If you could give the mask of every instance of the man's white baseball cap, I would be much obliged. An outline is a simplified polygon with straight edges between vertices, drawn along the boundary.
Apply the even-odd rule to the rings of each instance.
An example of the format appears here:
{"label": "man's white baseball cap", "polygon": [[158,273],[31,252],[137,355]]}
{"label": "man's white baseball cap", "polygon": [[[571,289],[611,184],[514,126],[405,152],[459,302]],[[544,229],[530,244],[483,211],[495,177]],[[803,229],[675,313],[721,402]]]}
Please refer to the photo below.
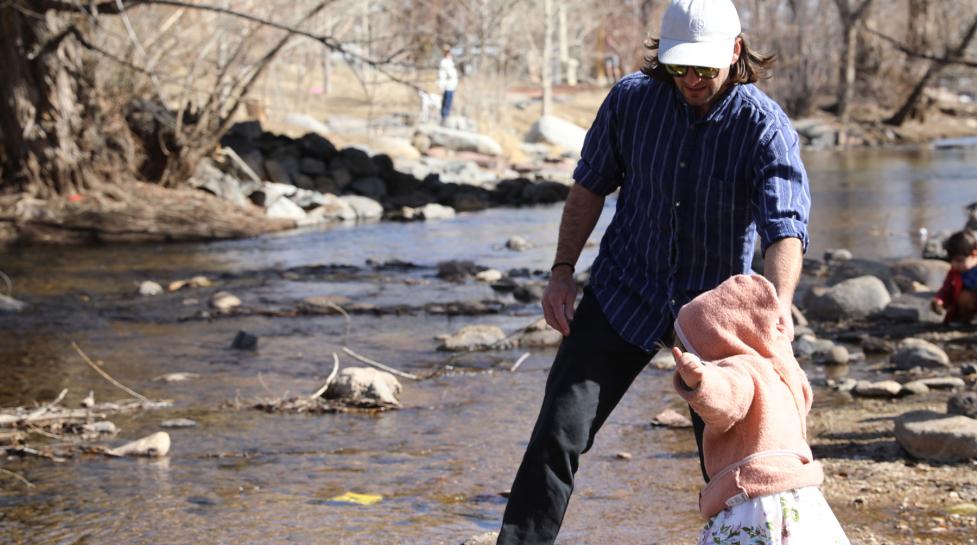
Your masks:
{"label": "man's white baseball cap", "polygon": [[731,0],[672,0],[665,12],[662,21],[658,57],[659,63],[722,68],[730,66],[734,49],[735,38],[741,33],[741,26],[737,11]]}

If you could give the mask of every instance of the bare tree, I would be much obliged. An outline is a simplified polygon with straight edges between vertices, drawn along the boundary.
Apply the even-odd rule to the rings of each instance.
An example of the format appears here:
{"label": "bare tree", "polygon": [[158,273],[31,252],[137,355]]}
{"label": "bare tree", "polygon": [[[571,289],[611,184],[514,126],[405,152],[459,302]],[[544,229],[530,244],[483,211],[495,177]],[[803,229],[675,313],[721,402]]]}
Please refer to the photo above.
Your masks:
{"label": "bare tree", "polygon": [[856,66],[857,41],[859,24],[873,0],[863,0],[854,6],[847,0],[835,0],[842,28],[843,41],[840,66],[839,67],[839,83],[837,97],[836,113],[842,125],[842,139],[849,120],[850,108],[854,93]]}

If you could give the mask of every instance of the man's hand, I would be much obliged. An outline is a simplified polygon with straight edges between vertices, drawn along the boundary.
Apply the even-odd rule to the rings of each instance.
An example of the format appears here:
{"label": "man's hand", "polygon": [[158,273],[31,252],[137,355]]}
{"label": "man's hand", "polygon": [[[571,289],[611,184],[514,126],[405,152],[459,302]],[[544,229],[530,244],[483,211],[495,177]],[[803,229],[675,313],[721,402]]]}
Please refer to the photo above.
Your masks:
{"label": "man's hand", "polygon": [[549,281],[543,295],[542,302],[545,319],[548,324],[565,336],[569,335],[569,323],[573,316],[577,292],[577,286],[573,276],[573,268],[566,266],[559,266],[552,271]]}
{"label": "man's hand", "polygon": [[676,369],[684,384],[691,390],[696,389],[702,381],[704,364],[701,362],[700,358],[695,355],[687,352],[683,353],[678,347],[673,347],[672,350],[673,357],[676,363]]}
{"label": "man's hand", "polygon": [[939,298],[935,298],[931,300],[931,308],[935,313],[940,314],[945,314],[945,308],[942,300],[938,299]]}
{"label": "man's hand", "polygon": [[781,313],[778,327],[782,326],[782,330],[785,334],[789,342],[793,342],[795,334],[794,323],[792,313],[792,306],[789,302],[785,305],[781,302]]}

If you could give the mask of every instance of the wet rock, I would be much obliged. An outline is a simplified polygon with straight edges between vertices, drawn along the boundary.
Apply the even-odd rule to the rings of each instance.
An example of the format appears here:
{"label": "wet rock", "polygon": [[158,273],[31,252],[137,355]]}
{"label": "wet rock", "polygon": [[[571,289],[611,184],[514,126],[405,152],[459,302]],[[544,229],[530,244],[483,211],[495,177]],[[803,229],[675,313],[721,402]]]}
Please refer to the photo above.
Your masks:
{"label": "wet rock", "polygon": [[895,351],[895,343],[887,339],[876,337],[868,336],[861,340],[861,344],[862,350],[867,354],[878,354],[891,353]]}
{"label": "wet rock", "polygon": [[894,380],[886,380],[877,382],[859,381],[852,391],[854,394],[865,397],[885,397],[890,398],[897,397],[902,392],[902,385]]}
{"label": "wet rock", "polygon": [[928,393],[930,389],[924,382],[918,380],[912,381],[903,384],[900,395],[920,395]]}
{"label": "wet rock", "polygon": [[437,276],[445,280],[455,282],[459,282],[473,276],[484,269],[471,261],[465,260],[450,260],[437,263]]}
{"label": "wet rock", "polygon": [[487,532],[473,536],[464,541],[461,545],[495,545],[498,538],[499,532],[495,531]]}
{"label": "wet rock", "polygon": [[949,390],[962,389],[966,387],[966,383],[960,377],[933,377],[918,380],[918,382],[925,384],[930,390]]}
{"label": "wet rock", "polygon": [[329,386],[324,395],[326,399],[339,399],[354,405],[374,407],[399,407],[400,403],[398,398],[402,390],[402,386],[394,375],[377,369],[365,367],[349,367],[340,371],[336,378]]}
{"label": "wet rock", "polygon": [[548,325],[544,318],[540,318],[525,328],[518,336],[514,342],[517,346],[524,347],[540,347],[557,346],[562,342],[563,338],[562,334]]}
{"label": "wet rock", "polygon": [[159,284],[153,281],[143,281],[140,285],[138,291],[140,295],[145,296],[153,296],[161,294],[164,292],[163,287]]}
{"label": "wet rock", "polygon": [[977,375],[977,364],[969,362],[960,365],[960,371],[963,376]]}
{"label": "wet rock", "polygon": [[171,442],[169,434],[165,432],[157,432],[148,436],[113,449],[106,451],[106,454],[113,456],[133,456],[156,457],[163,457],[167,455],[170,449]]}
{"label": "wet rock", "polygon": [[199,375],[195,373],[181,372],[171,373],[159,376],[152,379],[155,381],[161,381],[169,383],[181,382],[189,380],[193,378],[199,377]]}
{"label": "wet rock", "polygon": [[873,276],[863,276],[847,280],[828,288],[815,286],[810,289],[804,298],[804,304],[806,315],[810,318],[817,320],[834,321],[866,317],[885,308],[891,300],[891,296],[882,281]]}
{"label": "wet rock", "polygon": [[513,295],[519,302],[528,303],[538,301],[542,299],[545,289],[544,285],[534,284],[517,286],[513,291]]}
{"label": "wet rock", "polygon": [[890,362],[899,370],[908,370],[916,367],[929,368],[949,367],[949,359],[946,353],[939,347],[923,339],[907,338],[899,343],[895,352],[890,358]]}
{"label": "wet rock", "polygon": [[906,259],[898,262],[892,266],[892,272],[897,277],[904,277],[916,282],[926,285],[930,289],[935,291],[940,288],[950,267],[949,262],[938,259]]}
{"label": "wet rock", "polygon": [[220,312],[229,312],[235,308],[239,307],[242,303],[239,298],[228,292],[224,291],[220,291],[213,295],[210,300],[210,306]]}
{"label": "wet rock", "polygon": [[351,221],[357,219],[357,211],[349,203],[333,194],[324,194],[322,204],[318,207],[311,210],[307,213],[307,217],[311,219],[316,219],[320,218],[326,221]]}
{"label": "wet rock", "polygon": [[829,249],[825,251],[823,257],[826,262],[839,261],[850,261],[854,256],[850,250],[842,248],[836,249]]}
{"label": "wet rock", "polygon": [[165,420],[160,423],[160,427],[169,429],[186,428],[196,427],[198,425],[196,421],[190,419],[182,418],[174,419]]}
{"label": "wet rock", "polygon": [[440,341],[439,350],[456,352],[482,350],[492,347],[506,338],[505,334],[498,326],[484,325],[467,325],[451,335],[440,335],[435,338]]}
{"label": "wet rock", "polygon": [[109,421],[100,421],[98,422],[93,422],[82,425],[82,431],[85,432],[97,434],[114,434],[118,432],[117,426],[113,423]]}
{"label": "wet rock", "polygon": [[167,287],[168,291],[172,292],[187,288],[198,288],[211,287],[212,283],[206,276],[199,275],[185,280],[179,280],[171,282]]}
{"label": "wet rock", "polygon": [[815,359],[815,363],[818,363],[828,365],[842,365],[847,364],[850,360],[850,355],[847,348],[841,345],[834,345],[828,352]]}
{"label": "wet rock", "polygon": [[828,353],[835,345],[832,341],[824,339],[819,339],[812,335],[802,334],[793,341],[792,345],[795,356],[813,359],[816,355]]}
{"label": "wet rock", "polygon": [[482,271],[478,272],[475,276],[476,280],[487,283],[492,283],[497,282],[503,278],[503,274],[499,271],[495,269],[489,269]]}
{"label": "wet rock", "polygon": [[943,319],[942,315],[937,314],[933,312],[930,306],[930,296],[927,294],[915,294],[910,293],[896,295],[882,312],[882,318],[895,322],[910,323],[924,322],[933,323],[940,323]]}
{"label": "wet rock", "polygon": [[336,295],[328,295],[326,296],[311,296],[303,298],[299,304],[299,308],[304,311],[309,313],[329,315],[337,314],[341,314],[340,309],[349,307],[352,302],[348,297]]}
{"label": "wet rock", "polygon": [[977,392],[971,391],[957,393],[948,400],[947,405],[947,413],[954,415],[960,415],[972,418],[977,419]]}
{"label": "wet rock", "polygon": [[356,219],[362,220],[375,219],[381,218],[383,214],[383,208],[381,204],[374,200],[367,197],[356,195],[345,195],[338,198],[347,204],[356,214]]}
{"label": "wet rock", "polygon": [[866,276],[874,276],[882,282],[890,295],[899,293],[899,289],[894,280],[891,269],[888,264],[877,261],[862,259],[851,259],[842,261],[835,261],[830,264],[830,272],[827,281],[828,286],[833,286],[851,280]]}
{"label": "wet rock", "polygon": [[507,249],[515,251],[525,251],[533,246],[524,238],[520,236],[516,235],[511,237],[506,241],[505,246]]}
{"label": "wet rock", "polygon": [[232,349],[243,350],[256,350],[258,342],[258,336],[243,331],[239,331],[233,340],[231,346]]}
{"label": "wet rock", "polygon": [[654,417],[651,422],[651,426],[659,426],[671,428],[692,428],[692,423],[689,417],[669,408],[661,412]]}
{"label": "wet rock", "polygon": [[855,379],[851,378],[846,378],[836,382],[829,382],[829,386],[839,391],[844,392],[850,392],[854,390],[857,386],[859,382]]}
{"label": "wet rock", "polygon": [[24,303],[6,295],[0,294],[0,313],[11,313],[18,312],[24,309],[26,305]]}
{"label": "wet rock", "polygon": [[977,419],[959,415],[946,415],[930,411],[912,411],[898,417],[895,424],[895,436],[899,444],[914,457],[930,461],[943,462],[961,462],[977,458]]}

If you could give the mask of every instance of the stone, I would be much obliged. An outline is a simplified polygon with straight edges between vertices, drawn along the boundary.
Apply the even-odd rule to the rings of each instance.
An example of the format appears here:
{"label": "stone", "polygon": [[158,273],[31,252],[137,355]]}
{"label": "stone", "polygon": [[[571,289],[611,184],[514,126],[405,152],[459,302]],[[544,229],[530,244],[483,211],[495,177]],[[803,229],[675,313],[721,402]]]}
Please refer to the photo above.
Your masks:
{"label": "stone", "polygon": [[892,266],[892,271],[895,276],[902,276],[914,281],[925,285],[932,290],[938,290],[941,286],[950,267],[949,262],[938,259],[905,259],[899,261]]}
{"label": "stone", "polygon": [[20,301],[6,295],[0,294],[0,313],[10,313],[19,312],[25,308],[26,304]]}
{"label": "stone", "polygon": [[904,293],[895,296],[882,312],[882,318],[895,322],[912,323],[922,322],[933,323],[940,323],[943,319],[942,315],[934,313],[930,306],[931,295],[919,293]]}
{"label": "stone", "polygon": [[354,193],[378,201],[383,200],[387,195],[386,185],[380,177],[373,176],[356,179],[347,188]]}
{"label": "stone", "polygon": [[165,457],[170,450],[171,442],[169,434],[165,432],[157,432],[140,439],[106,451],[106,454],[113,456],[134,456],[157,457]]}
{"label": "stone", "polygon": [[503,278],[503,274],[499,271],[495,269],[487,269],[479,272],[475,275],[475,279],[481,282],[490,283],[497,282]]}
{"label": "stone", "polygon": [[557,146],[578,155],[581,151],[586,134],[586,129],[578,126],[573,123],[558,117],[550,115],[546,115],[537,120],[530,128],[525,138],[528,143],[545,143]]}
{"label": "stone", "polygon": [[894,380],[886,380],[877,382],[859,381],[852,391],[854,394],[865,397],[896,397],[902,392],[902,385]]}
{"label": "stone", "polygon": [[161,294],[164,292],[163,287],[159,284],[153,281],[143,281],[140,285],[138,290],[140,295],[145,296],[153,296]]}
{"label": "stone", "polygon": [[487,325],[467,325],[451,335],[440,335],[435,338],[440,341],[439,350],[456,352],[482,350],[490,348],[504,340],[506,336],[499,326]]}
{"label": "stone", "polygon": [[908,338],[903,340],[898,344],[895,352],[890,357],[890,361],[898,370],[908,370],[916,367],[929,368],[938,368],[949,367],[949,357],[940,347],[922,339]]}
{"label": "stone", "polygon": [[505,247],[510,250],[517,251],[525,251],[533,246],[524,238],[518,235],[514,235],[507,240],[505,244]]}
{"label": "stone", "polygon": [[670,408],[661,412],[654,417],[651,422],[651,426],[658,426],[672,428],[692,428],[692,422],[689,417],[678,412]]}
{"label": "stone", "polygon": [[305,210],[286,196],[281,196],[270,202],[266,201],[266,215],[270,218],[278,218],[289,219],[297,221],[305,219],[307,215]]}
{"label": "stone", "polygon": [[524,303],[529,303],[542,300],[546,286],[539,284],[529,284],[527,285],[518,285],[513,291],[513,297],[517,300]]}
{"label": "stone", "polygon": [[165,428],[186,428],[195,427],[198,425],[196,421],[190,419],[182,418],[174,419],[165,420],[160,423],[160,427]]}
{"label": "stone", "polygon": [[225,291],[220,291],[213,295],[210,300],[210,306],[221,312],[229,312],[242,304],[241,300],[237,297],[230,293]]}
{"label": "stone", "polygon": [[835,345],[832,341],[824,339],[817,339],[814,335],[802,334],[793,341],[792,345],[795,356],[814,359],[815,355],[829,353]]}
{"label": "stone", "polygon": [[866,336],[861,342],[862,351],[869,354],[891,353],[895,351],[895,343],[887,339],[876,337]]}
{"label": "stone", "polygon": [[951,390],[962,389],[966,387],[964,380],[958,377],[933,377],[931,378],[925,378],[918,381],[926,385],[929,389],[936,390]]}
{"label": "stone", "polygon": [[256,350],[258,342],[258,337],[244,331],[239,331],[233,340],[231,346],[232,349],[243,350]]}
{"label": "stone", "polygon": [[900,293],[895,281],[892,272],[888,264],[878,261],[856,258],[842,261],[832,261],[829,265],[829,273],[826,285],[833,286],[849,280],[866,276],[873,276],[877,278],[883,283],[890,295]]}
{"label": "stone", "polygon": [[333,194],[323,194],[323,203],[319,206],[307,212],[307,217],[314,218],[320,218],[326,221],[354,221],[357,217],[357,212],[349,203]]}
{"label": "stone", "polygon": [[863,276],[844,281],[828,288],[815,286],[808,291],[804,298],[805,313],[809,318],[817,320],[836,321],[866,317],[882,310],[890,303],[891,297],[883,282],[875,276]]}
{"label": "stone", "polygon": [[920,395],[928,393],[930,389],[923,381],[915,380],[903,384],[902,390],[899,395]]}
{"label": "stone", "polygon": [[[419,130],[429,138],[432,146],[437,146],[458,151],[472,151],[492,156],[499,156],[503,155],[502,147],[492,138],[482,134],[446,128],[433,125],[423,125]],[[421,149],[415,138],[414,145]]]}
{"label": "stone", "polygon": [[345,195],[338,198],[355,211],[356,215],[356,219],[361,220],[380,219],[383,214],[383,206],[376,201],[367,197],[355,195]]}
{"label": "stone", "polygon": [[495,545],[498,538],[499,532],[495,531],[491,531],[473,536],[464,541],[461,545]]}
{"label": "stone", "polygon": [[324,395],[327,399],[339,399],[354,405],[374,407],[400,407],[400,402],[398,398],[402,390],[402,386],[394,375],[380,370],[368,367],[349,367],[341,370],[334,381],[329,386]]}
{"label": "stone", "polygon": [[958,392],[947,401],[947,413],[955,415],[960,415],[977,419],[977,392],[972,391]]}
{"label": "stone", "polygon": [[82,425],[82,429],[84,432],[100,434],[114,434],[118,432],[118,428],[113,422],[107,421],[99,421],[97,422],[93,422]]}
{"label": "stone", "polygon": [[521,347],[542,347],[557,346],[562,342],[563,338],[562,334],[548,325],[544,318],[540,318],[525,328],[515,340],[515,344]]}
{"label": "stone", "polygon": [[453,208],[435,203],[430,203],[420,208],[418,211],[420,217],[425,220],[449,219],[455,217],[456,214]]}
{"label": "stone", "polygon": [[843,248],[837,249],[829,249],[825,251],[823,257],[826,262],[836,261],[849,261],[854,257],[851,251]]}
{"label": "stone", "polygon": [[977,458],[977,419],[959,415],[947,415],[923,410],[905,413],[896,419],[895,428],[895,436],[900,446],[913,456],[927,461],[944,462],[963,462]]}
{"label": "stone", "polygon": [[193,378],[199,377],[199,375],[195,373],[183,372],[178,372],[174,373],[171,373],[159,376],[153,379],[155,381],[161,381],[169,383],[181,382],[189,380]]}

